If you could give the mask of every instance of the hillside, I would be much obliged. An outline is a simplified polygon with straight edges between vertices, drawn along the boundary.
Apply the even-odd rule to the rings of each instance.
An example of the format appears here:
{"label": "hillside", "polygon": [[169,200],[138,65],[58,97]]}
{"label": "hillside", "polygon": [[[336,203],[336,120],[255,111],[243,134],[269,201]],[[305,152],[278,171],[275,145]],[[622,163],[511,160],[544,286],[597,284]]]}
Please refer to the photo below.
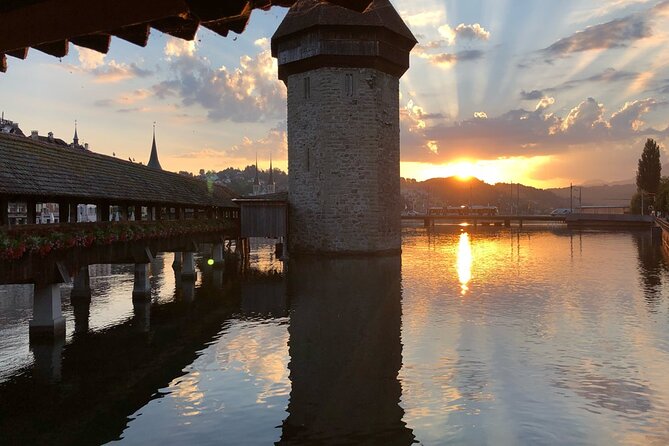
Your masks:
{"label": "hillside", "polygon": [[[628,204],[636,191],[636,186],[633,184],[610,184],[612,185],[583,186],[581,193],[583,205],[619,205]],[[570,193],[570,187],[563,188],[547,189],[549,191],[563,198],[569,199]],[[579,187],[575,186],[573,192],[575,197],[579,197]]]}
{"label": "hillside", "polygon": [[406,210],[414,210],[418,212],[424,212],[428,207],[439,206],[457,206],[465,204],[488,205],[498,206],[500,213],[515,213],[517,208],[521,213],[547,213],[556,208],[569,207],[569,196],[565,197],[558,195],[552,191],[539,189],[528,186],[505,183],[491,185],[474,178],[465,182],[453,177],[447,178],[437,178],[419,182],[412,179],[401,179],[402,194]]}

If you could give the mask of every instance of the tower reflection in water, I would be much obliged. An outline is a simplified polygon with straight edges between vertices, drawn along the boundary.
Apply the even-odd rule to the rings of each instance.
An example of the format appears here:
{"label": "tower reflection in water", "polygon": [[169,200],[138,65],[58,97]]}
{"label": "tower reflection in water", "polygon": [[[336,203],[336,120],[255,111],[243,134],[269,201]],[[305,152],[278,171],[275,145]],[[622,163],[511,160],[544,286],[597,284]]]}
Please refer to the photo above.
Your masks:
{"label": "tower reflection in water", "polygon": [[399,256],[375,258],[324,259],[292,259],[288,267],[288,295],[291,309],[289,333],[290,372],[291,388],[288,417],[284,420],[280,445],[325,444],[364,444],[407,445],[414,442],[414,435],[402,420],[404,413],[400,406],[401,386],[398,380],[398,373],[402,364],[401,323],[401,260]]}

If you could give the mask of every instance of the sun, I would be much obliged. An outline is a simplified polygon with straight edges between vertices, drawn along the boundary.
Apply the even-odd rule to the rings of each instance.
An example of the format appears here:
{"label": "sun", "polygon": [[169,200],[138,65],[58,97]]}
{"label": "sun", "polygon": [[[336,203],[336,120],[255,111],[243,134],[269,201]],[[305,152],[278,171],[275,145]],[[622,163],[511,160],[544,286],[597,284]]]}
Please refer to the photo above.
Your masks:
{"label": "sun", "polygon": [[466,161],[462,161],[451,164],[450,169],[456,178],[462,181],[467,181],[476,176],[477,172],[477,168],[472,162]]}

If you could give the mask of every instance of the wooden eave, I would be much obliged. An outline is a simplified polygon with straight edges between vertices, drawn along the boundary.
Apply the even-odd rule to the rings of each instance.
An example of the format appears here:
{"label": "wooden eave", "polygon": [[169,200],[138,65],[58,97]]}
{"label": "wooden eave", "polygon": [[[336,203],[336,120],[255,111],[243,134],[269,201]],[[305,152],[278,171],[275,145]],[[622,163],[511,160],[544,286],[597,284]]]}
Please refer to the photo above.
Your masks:
{"label": "wooden eave", "polygon": [[[146,46],[151,28],[185,40],[193,40],[200,25],[225,37],[231,31],[239,34],[244,31],[253,9],[267,10],[273,6],[291,7],[297,0],[76,0],[8,0],[0,5],[0,73],[7,70],[7,56],[25,59],[30,47],[57,57],[64,57],[68,52],[70,43],[104,53],[108,52],[112,35],[140,46]],[[361,12],[369,6],[372,0],[322,0]]]}

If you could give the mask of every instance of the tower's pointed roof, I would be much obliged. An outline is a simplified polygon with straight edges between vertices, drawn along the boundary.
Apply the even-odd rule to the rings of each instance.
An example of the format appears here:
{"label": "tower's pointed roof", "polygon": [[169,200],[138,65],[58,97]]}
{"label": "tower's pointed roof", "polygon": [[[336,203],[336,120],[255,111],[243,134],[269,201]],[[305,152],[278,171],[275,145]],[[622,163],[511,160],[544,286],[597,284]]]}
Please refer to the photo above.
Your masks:
{"label": "tower's pointed roof", "polygon": [[418,42],[413,34],[404,22],[389,0],[373,0],[366,10],[362,13],[321,0],[300,0],[292,6],[272,38],[273,42],[316,26],[371,26],[384,28],[406,39],[414,44]]}
{"label": "tower's pointed roof", "polygon": [[155,126],[154,124],[153,132],[153,136],[152,147],[150,157],[150,159],[147,165],[149,167],[157,169],[162,170],[158,157],[156,144],[155,133]]}

